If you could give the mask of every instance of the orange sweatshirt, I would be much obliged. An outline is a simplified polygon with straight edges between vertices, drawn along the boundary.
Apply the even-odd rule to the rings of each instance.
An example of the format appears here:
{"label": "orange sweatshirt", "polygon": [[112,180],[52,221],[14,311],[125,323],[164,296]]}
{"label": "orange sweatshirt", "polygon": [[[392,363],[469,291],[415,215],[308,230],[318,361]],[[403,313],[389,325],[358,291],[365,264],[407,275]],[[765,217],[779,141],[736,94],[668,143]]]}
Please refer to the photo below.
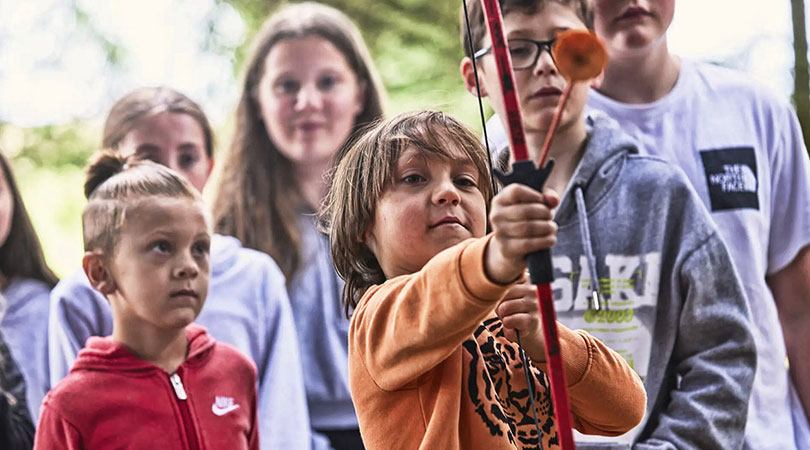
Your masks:
{"label": "orange sweatshirt", "polygon": [[[468,240],[437,255],[420,272],[391,279],[366,291],[354,313],[349,332],[349,371],[351,392],[358,416],[362,436],[367,449],[419,449],[463,450],[537,449],[537,438],[523,368],[517,346],[504,337],[502,323],[492,311],[510,286],[490,282],[484,271],[484,252],[489,238]],[[623,358],[586,333],[570,330],[558,324],[562,353],[575,428],[587,434],[619,435],[634,427],[643,417],[646,401],[642,383]],[[544,449],[558,449],[556,424],[553,416],[549,381],[544,372],[545,364],[535,364],[531,368]]]}

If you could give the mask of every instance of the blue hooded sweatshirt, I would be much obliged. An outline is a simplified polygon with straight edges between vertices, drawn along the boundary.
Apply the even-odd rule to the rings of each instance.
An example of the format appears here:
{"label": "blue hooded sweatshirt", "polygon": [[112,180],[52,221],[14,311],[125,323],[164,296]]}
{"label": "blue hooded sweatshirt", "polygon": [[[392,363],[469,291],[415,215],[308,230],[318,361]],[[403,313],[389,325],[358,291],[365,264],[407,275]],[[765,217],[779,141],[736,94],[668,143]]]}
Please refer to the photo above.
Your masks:
{"label": "blue hooded sweatshirt", "polygon": [[0,327],[12,356],[16,361],[25,382],[26,401],[32,420],[36,423],[41,402],[50,387],[49,380],[47,344],[49,301],[50,287],[45,283],[37,279],[12,278],[3,295],[7,303]]}
{"label": "blue hooded sweatshirt", "polygon": [[[237,239],[216,234],[212,236],[211,255],[211,273],[208,297],[196,323],[204,326],[215,339],[229,344],[253,359],[258,369],[258,409],[260,445],[262,449],[309,449],[311,436],[297,337],[283,274],[273,260],[265,254],[242,247]],[[108,300],[91,287],[83,271],[79,270],[59,283],[51,293],[49,333],[50,380],[52,386],[66,376],[78,352],[90,336],[106,336],[112,333],[112,315]]]}
{"label": "blue hooded sweatshirt", "polygon": [[749,310],[744,292],[728,252],[708,212],[680,169],[657,158],[639,155],[635,143],[609,117],[595,112],[586,119],[588,138],[585,151],[554,216],[558,226],[558,243],[552,250],[556,278],[552,285],[559,321],[569,327],[587,331],[624,356],[644,381],[648,401],[646,414],[639,427],[609,444],[604,437],[578,436],[578,449],[599,448],[670,449],[680,448],[709,449],[741,448],[756,360]]}
{"label": "blue hooded sweatshirt", "polygon": [[[311,423],[314,430],[358,430],[359,426],[350,393],[348,378],[348,336],[349,320],[344,312],[341,301],[341,295],[344,283],[335,270],[331,258],[328,237],[316,228],[314,215],[302,214],[299,218],[302,246],[302,259],[301,268],[292,281],[289,293],[299,337]],[[313,439],[314,450],[322,450],[332,448],[324,435],[315,431]]]}

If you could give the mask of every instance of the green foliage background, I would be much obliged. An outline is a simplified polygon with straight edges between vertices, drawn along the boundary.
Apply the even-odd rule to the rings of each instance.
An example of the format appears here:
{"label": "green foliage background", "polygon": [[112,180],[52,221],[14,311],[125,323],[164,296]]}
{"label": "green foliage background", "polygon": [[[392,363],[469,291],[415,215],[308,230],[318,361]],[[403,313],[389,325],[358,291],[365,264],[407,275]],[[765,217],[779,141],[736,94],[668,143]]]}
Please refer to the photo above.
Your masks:
{"label": "green foliage background", "polygon": [[[459,73],[461,54],[459,14],[462,0],[320,0],[345,12],[358,25],[369,47],[388,93],[387,114],[426,108],[443,110],[458,118],[478,133],[481,128],[477,101],[465,91]],[[100,140],[99,124],[92,121],[75,121],[26,129],[0,121],[0,148],[10,157],[28,209],[38,231],[49,262],[58,275],[65,276],[79,266],[82,251],[80,215],[84,200],[82,196],[83,167]],[[253,36],[272,11],[295,1],[241,0],[213,0],[216,6],[231,7],[239,13],[246,26],[245,38],[241,44],[234,46],[217,34],[216,17],[211,17],[199,25],[207,34],[199,49],[229,59],[237,83]],[[83,7],[89,3],[73,0],[65,0],[70,4],[76,19],[76,33],[90,34],[104,53],[113,78],[126,72],[127,50],[115,37],[106,35]],[[806,64],[797,77],[794,100],[798,106],[807,105]],[[226,146],[230,137],[230,119],[214,125],[220,150]],[[810,110],[805,106],[798,109],[806,134],[810,136]],[[732,67],[745,59],[735,54],[718,63]],[[802,0],[791,0],[800,10],[804,10]],[[198,0],[176,0],[182,5],[189,5]],[[795,36],[804,36],[804,29],[799,29]]]}
{"label": "green foliage background", "polygon": [[[467,94],[461,81],[459,70],[461,54],[459,15],[462,0],[391,0],[370,2],[366,0],[321,0],[326,4],[336,7],[353,19],[360,29],[370,50],[387,89],[389,100],[389,114],[415,109],[430,108],[448,111],[472,127],[480,130],[480,121],[474,97]],[[245,20],[251,35],[257,31],[266,17],[278,8],[293,2],[270,2],[258,0],[227,0],[230,4],[239,10]],[[248,48],[244,45],[235,52],[235,67],[239,68]]]}
{"label": "green foliage background", "polygon": [[[388,0],[384,1],[354,0],[323,0],[322,2],[338,8],[352,18],[361,30],[386,87],[388,96],[387,111],[389,115],[416,109],[432,108],[449,112],[478,132],[481,128],[477,102],[464,88],[458,70],[462,52],[459,34],[459,16],[461,0]],[[80,216],[84,201],[82,194],[83,167],[98,145],[101,131],[97,123],[75,121],[70,123],[23,129],[12,124],[0,122],[0,148],[10,157],[30,215],[36,226],[49,263],[59,276],[65,276],[79,267],[82,250]],[[206,51],[229,56],[238,81],[252,37],[267,17],[276,9],[295,2],[256,0],[215,0],[233,6],[241,15],[247,29],[245,41],[237,49],[221,45],[211,23],[199,25],[208,29],[209,38],[200,46]],[[95,36],[113,68],[126,59],[126,51],[112,38],[103,34],[77,2],[72,2],[79,27]],[[229,123],[214,124],[220,150],[224,148],[230,137]]]}

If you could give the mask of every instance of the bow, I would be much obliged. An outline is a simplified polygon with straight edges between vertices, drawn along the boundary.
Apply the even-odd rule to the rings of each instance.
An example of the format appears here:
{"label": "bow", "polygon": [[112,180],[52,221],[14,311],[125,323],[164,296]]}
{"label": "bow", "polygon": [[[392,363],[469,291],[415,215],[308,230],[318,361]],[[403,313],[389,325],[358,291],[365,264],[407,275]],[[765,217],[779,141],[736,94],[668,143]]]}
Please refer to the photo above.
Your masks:
{"label": "bow", "polygon": [[[544,164],[561,113],[573,83],[570,78],[556,111],[545,141],[538,166],[530,159],[523,127],[523,123],[515,88],[515,81],[504,31],[502,15],[498,0],[481,0],[492,43],[492,51],[497,67],[505,109],[510,146],[514,159],[511,172],[504,173],[494,170],[500,181],[505,185],[517,182],[541,191],[553,167],[553,160]],[[545,250],[528,255],[527,262],[532,283],[536,285],[542,320],[548,373],[551,384],[552,397],[560,446],[564,450],[575,449],[573,438],[571,413],[562,360],[553,297],[550,285],[554,278],[550,250]],[[533,411],[539,445],[542,449],[542,435],[534,402],[533,385],[527,359],[518,333],[517,337]],[[475,53],[471,35],[466,0],[462,0],[470,49]],[[473,56],[473,66],[478,99],[483,121],[483,112],[476,63]],[[484,137],[489,157],[489,145],[484,122]]]}

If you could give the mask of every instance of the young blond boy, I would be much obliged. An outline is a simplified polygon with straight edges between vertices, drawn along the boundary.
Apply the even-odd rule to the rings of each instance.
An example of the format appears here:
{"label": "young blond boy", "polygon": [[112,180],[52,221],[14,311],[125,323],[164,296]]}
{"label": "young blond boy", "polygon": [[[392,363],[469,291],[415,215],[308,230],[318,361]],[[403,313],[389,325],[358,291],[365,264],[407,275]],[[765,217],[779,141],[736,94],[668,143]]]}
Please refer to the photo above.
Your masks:
{"label": "young blond boy", "polygon": [[[638,156],[637,144],[620,130],[615,122],[600,114],[586,116],[584,109],[590,87],[585,82],[574,86],[549,155],[557,161],[547,185],[564,194],[554,219],[558,225],[558,243],[552,250],[555,269],[554,291],[559,320],[570,328],[586,329],[625,357],[644,381],[648,397],[646,417],[637,428],[615,440],[579,435],[580,448],[587,448],[584,441],[612,442],[616,448],[737,448],[741,445],[755,364],[755,352],[746,300],[727,251],[708,214],[680,171],[658,159]],[[505,32],[513,57],[517,90],[530,150],[537,157],[565,83],[551,56],[550,47],[559,30],[592,28],[592,11],[588,1],[501,0]],[[500,117],[504,118],[499,82],[480,5],[471,1],[470,8],[474,49],[468,47],[460,68],[469,91],[476,92],[471,56],[477,58],[480,88]]]}

